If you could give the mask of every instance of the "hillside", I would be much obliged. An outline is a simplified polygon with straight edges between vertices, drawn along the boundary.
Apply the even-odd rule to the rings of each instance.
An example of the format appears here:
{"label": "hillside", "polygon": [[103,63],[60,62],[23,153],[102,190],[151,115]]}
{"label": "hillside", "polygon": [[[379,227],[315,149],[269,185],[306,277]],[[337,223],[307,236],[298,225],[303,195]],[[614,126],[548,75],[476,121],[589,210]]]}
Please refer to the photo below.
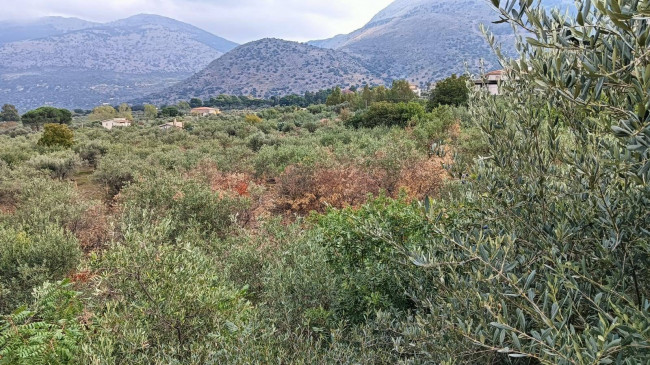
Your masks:
{"label": "hillside", "polygon": [[[443,78],[452,73],[464,73],[466,61],[473,72],[479,68],[481,58],[485,60],[486,68],[491,69],[500,67],[479,29],[479,24],[483,23],[491,29],[506,46],[514,44],[509,24],[495,25],[491,23],[499,18],[486,0],[397,0],[379,13],[364,27],[352,33],[339,35],[330,39],[309,42],[315,46],[340,50],[363,59],[367,66],[387,78],[405,78],[422,86],[429,82]],[[545,5],[556,5],[568,3],[564,0],[544,0]]]}
{"label": "hillside", "polygon": [[19,22],[17,21],[6,21],[0,22],[0,46],[7,43],[25,40],[49,37],[60,35],[73,31],[89,28],[100,24],[76,18],[52,17],[45,17],[39,19]]}
{"label": "hillside", "polygon": [[199,73],[159,94],[147,98],[147,100],[157,102],[173,102],[194,97],[205,98],[221,94],[249,95],[265,98],[273,96],[319,90],[338,85],[344,86],[382,83],[383,81],[361,63],[358,59],[343,52],[315,47],[310,45],[276,39],[262,39],[239,47],[216,60]]}
{"label": "hillside", "polygon": [[0,47],[0,78],[2,82],[0,89],[0,100],[15,104],[23,109],[49,104],[72,108],[88,108],[103,102],[117,102],[141,96],[152,91],[161,90],[195,73],[223,54],[236,46],[236,44],[187,24],[163,17],[151,15],[139,15],[126,19],[49,37],[9,43]]}

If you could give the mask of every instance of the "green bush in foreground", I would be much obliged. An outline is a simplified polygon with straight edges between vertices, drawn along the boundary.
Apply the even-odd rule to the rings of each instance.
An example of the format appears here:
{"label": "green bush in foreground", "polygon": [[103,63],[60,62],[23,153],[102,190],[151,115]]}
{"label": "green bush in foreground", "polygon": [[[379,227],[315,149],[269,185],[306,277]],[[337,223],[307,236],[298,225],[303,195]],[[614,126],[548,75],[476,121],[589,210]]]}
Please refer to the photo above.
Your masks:
{"label": "green bush in foreground", "polygon": [[156,232],[165,229],[164,223],[145,232],[132,232],[127,228],[125,244],[116,245],[92,266],[100,270],[102,279],[96,289],[97,300],[92,308],[95,314],[93,329],[83,346],[85,363],[148,363],[217,364],[234,355],[228,352],[240,336],[245,336],[251,307],[244,298],[244,291],[233,288],[214,270],[215,262],[199,249],[188,245],[151,244],[162,239]]}
{"label": "green bush in foreground", "polygon": [[42,232],[28,233],[19,229],[0,227],[0,312],[5,313],[10,312],[18,306],[26,304],[31,295],[32,289],[39,286],[44,282],[60,280],[77,267],[81,257],[80,249],[76,240],[58,227],[52,225],[45,228]]}
{"label": "green bush in foreground", "polygon": [[646,18],[650,13],[646,3],[625,1],[579,2],[576,20],[520,2],[501,10],[504,18],[534,32],[536,36],[520,44],[519,61],[508,62],[507,79],[501,87],[502,97],[496,98],[481,90],[470,101],[470,109],[488,144],[489,157],[478,161],[472,176],[455,200],[428,204],[432,235],[426,249],[411,251],[411,261],[438,279],[436,290],[415,293],[422,315],[418,327],[424,334],[415,343],[416,350],[435,362],[546,364],[644,364],[650,362],[650,274],[647,263],[650,257],[650,204],[650,161],[648,151],[650,115],[647,111],[647,90],[650,85],[645,48],[638,39],[650,39]]}

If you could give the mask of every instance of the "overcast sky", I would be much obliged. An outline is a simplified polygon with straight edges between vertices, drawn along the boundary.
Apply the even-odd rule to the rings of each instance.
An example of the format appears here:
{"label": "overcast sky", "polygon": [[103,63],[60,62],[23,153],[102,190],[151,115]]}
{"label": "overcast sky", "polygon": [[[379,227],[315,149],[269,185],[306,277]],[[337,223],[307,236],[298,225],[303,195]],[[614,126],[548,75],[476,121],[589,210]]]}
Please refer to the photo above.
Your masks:
{"label": "overcast sky", "polygon": [[189,23],[236,42],[242,43],[266,37],[274,37],[297,41],[302,41],[332,37],[337,34],[348,33],[363,26],[367,22],[378,12],[392,2],[392,0],[19,0],[0,0],[0,20],[14,20],[54,15],[80,18],[100,22],[112,21],[141,13],[149,13],[167,16]]}

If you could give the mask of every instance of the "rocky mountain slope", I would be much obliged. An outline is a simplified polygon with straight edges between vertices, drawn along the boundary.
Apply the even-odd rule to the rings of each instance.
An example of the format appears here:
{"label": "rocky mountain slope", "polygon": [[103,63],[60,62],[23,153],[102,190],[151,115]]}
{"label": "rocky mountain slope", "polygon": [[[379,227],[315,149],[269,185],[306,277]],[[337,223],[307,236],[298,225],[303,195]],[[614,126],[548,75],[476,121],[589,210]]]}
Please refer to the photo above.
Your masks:
{"label": "rocky mountain slope", "polygon": [[52,17],[45,17],[40,19],[25,21],[6,21],[0,22],[0,46],[7,43],[25,40],[49,37],[60,35],[73,31],[84,29],[99,25],[99,24],[76,18]]}
{"label": "rocky mountain slope", "polygon": [[202,69],[215,59],[238,45],[187,24],[163,17],[151,15],[139,15],[110,23],[90,26],[79,30],[65,31],[59,35],[8,43],[0,47],[0,101],[16,104],[23,110],[46,104],[72,108],[88,108],[104,102],[113,103],[141,96],[170,86]]}
{"label": "rocky mountain slope", "polygon": [[147,98],[151,102],[174,102],[195,97],[206,98],[222,94],[248,95],[264,98],[329,88],[336,85],[345,86],[368,84],[379,84],[384,82],[374,72],[368,69],[356,58],[346,53],[329,49],[320,48],[305,44],[275,39],[262,39],[239,47],[216,60],[203,70],[190,78],[160,93]]}
{"label": "rocky mountain slope", "polygon": [[[497,61],[479,29],[479,24],[483,23],[495,33],[500,41],[511,50],[514,39],[508,24],[494,25],[493,21],[498,20],[498,16],[486,0],[396,0],[372,19],[368,24],[353,33],[340,35],[330,39],[309,42],[315,46],[340,50],[361,58],[369,68],[377,72],[384,78],[406,78],[413,82],[422,86],[429,82],[446,77],[453,73],[464,73],[466,64],[474,71],[478,70],[482,58],[487,69],[499,68]],[[567,5],[571,0],[544,0],[543,3],[550,6]]]}

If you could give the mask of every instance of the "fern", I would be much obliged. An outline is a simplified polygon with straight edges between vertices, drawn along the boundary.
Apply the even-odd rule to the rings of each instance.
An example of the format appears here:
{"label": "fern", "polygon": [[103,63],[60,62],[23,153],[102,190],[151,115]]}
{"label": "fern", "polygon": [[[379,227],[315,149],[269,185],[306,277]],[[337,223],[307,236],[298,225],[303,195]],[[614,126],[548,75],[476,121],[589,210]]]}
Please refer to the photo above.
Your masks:
{"label": "fern", "polygon": [[78,293],[71,290],[71,284],[68,280],[54,284],[46,283],[40,288],[34,291],[34,302],[30,307],[24,306],[19,308],[11,314],[2,316],[0,320],[0,365],[5,364],[63,364],[72,363],[76,355],[80,338],[82,334],[80,325],[77,319],[81,309],[80,303],[77,298]]}

